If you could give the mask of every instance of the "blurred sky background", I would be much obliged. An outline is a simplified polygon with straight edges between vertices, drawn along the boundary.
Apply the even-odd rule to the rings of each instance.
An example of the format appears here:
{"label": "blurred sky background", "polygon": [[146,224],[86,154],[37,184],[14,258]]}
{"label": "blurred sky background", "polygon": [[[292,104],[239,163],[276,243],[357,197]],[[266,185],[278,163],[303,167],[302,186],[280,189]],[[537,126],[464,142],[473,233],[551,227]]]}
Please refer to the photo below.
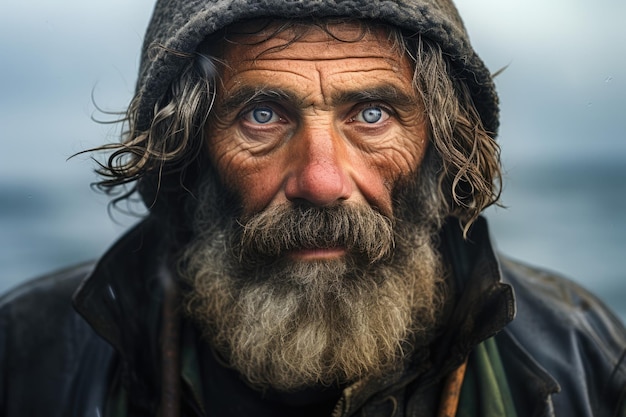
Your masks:
{"label": "blurred sky background", "polygon": [[[508,209],[489,209],[488,214],[498,249],[515,258],[561,272],[595,292],[626,319],[624,264],[626,256],[626,33],[626,2],[622,0],[457,0],[474,45],[492,71],[509,66],[496,80],[501,99],[502,125],[499,136],[506,173],[503,200]],[[91,96],[104,111],[123,111],[133,92],[142,37],[152,8],[153,0],[0,1],[0,257],[0,292],[47,271],[97,257],[136,219],[117,213],[113,222],[107,214],[107,198],[92,191],[88,184],[96,179],[89,156],[67,157],[84,149],[117,140],[120,127],[94,123],[90,118],[111,119],[96,110]]]}

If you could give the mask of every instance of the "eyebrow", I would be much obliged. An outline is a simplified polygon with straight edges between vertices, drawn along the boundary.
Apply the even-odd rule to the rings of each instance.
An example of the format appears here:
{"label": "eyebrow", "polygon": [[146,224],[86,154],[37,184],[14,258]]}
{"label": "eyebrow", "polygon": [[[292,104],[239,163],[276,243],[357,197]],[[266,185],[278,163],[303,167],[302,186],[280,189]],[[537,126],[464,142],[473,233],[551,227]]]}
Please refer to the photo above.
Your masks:
{"label": "eyebrow", "polygon": [[[219,111],[226,114],[236,111],[249,104],[255,102],[261,102],[270,101],[288,103],[300,107],[304,101],[295,92],[278,87],[264,86],[242,86],[222,100]],[[358,90],[340,91],[331,96],[332,105],[342,105],[352,103],[382,101],[396,106],[403,107],[413,106],[418,103],[416,96],[405,92],[393,85],[382,85],[384,86],[366,87]]]}
{"label": "eyebrow", "polygon": [[260,87],[244,86],[239,88],[233,93],[224,98],[220,104],[220,111],[226,113],[236,111],[250,103],[257,102],[272,101],[298,103],[302,101],[296,97],[296,95],[286,90],[280,88],[266,87]]}
{"label": "eyebrow", "polygon": [[418,103],[416,95],[407,93],[393,85],[384,85],[369,88],[365,87],[362,89],[351,91],[342,91],[338,92],[332,96],[332,100],[335,105],[339,105],[352,103],[380,101],[399,106],[412,106]]}

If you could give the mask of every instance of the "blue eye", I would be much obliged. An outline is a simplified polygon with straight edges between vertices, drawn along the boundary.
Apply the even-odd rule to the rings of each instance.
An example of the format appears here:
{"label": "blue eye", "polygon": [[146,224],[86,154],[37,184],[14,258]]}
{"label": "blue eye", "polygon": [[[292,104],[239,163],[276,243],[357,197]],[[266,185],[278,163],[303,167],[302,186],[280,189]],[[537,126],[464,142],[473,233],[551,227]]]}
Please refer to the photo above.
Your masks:
{"label": "blue eye", "polygon": [[251,111],[251,115],[254,121],[261,124],[265,124],[273,121],[276,116],[274,112],[271,108],[267,107],[259,107]]}
{"label": "blue eye", "polygon": [[378,121],[382,118],[382,110],[378,108],[372,107],[374,108],[370,108],[366,109],[362,112],[364,120],[369,123],[374,123]]}
{"label": "blue eye", "polygon": [[365,123],[372,124],[377,123],[385,119],[385,116],[388,114],[380,107],[373,106],[365,108],[358,113],[354,120]]}

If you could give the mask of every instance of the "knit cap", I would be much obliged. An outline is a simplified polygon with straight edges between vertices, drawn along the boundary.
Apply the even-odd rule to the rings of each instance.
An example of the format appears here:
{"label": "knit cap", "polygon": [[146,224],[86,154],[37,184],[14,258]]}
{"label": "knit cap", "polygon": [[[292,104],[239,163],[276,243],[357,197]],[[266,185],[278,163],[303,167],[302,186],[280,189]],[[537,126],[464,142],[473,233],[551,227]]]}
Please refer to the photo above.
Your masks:
{"label": "knit cap", "polygon": [[[193,53],[207,36],[233,23],[254,18],[268,18],[299,19],[333,17],[345,17],[378,21],[422,35],[439,44],[446,55],[450,58],[456,74],[465,79],[485,128],[495,136],[498,128],[498,99],[490,73],[473,49],[462,21],[454,4],[449,0],[158,0],[145,36],[138,81],[136,88],[139,100],[136,128],[147,131],[154,115],[155,104],[164,96],[171,83],[178,75],[185,64],[185,59],[178,55],[166,52],[173,50],[185,53]],[[152,49],[152,44],[159,44],[166,48]]]}

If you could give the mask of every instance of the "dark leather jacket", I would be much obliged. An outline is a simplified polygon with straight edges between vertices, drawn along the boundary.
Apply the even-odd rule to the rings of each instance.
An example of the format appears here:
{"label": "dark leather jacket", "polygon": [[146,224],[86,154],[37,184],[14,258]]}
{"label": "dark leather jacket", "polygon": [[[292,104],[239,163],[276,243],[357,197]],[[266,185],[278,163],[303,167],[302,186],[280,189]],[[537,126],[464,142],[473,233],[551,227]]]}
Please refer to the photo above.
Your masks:
{"label": "dark leather jacket", "polygon": [[[593,296],[569,281],[503,258],[497,259],[490,245],[485,222],[481,219],[474,226],[469,240],[463,240],[453,228],[447,228],[443,239],[446,255],[454,267],[458,297],[448,325],[453,331],[443,335],[448,347],[444,358],[433,360],[430,370],[408,367],[403,374],[357,389],[347,389],[335,410],[337,416],[359,415],[378,416],[392,415],[382,399],[394,399],[393,416],[418,416],[420,412],[418,397],[427,398],[423,386],[432,385],[457,366],[478,343],[494,336],[506,374],[517,416],[625,416],[624,405],[626,394],[626,332],[622,324]],[[116,388],[122,383],[130,394],[128,416],[157,415],[162,391],[162,355],[159,342],[162,337],[162,276],[164,268],[158,242],[160,237],[157,221],[148,218],[114,245],[98,263],[80,265],[22,285],[0,299],[0,415],[7,417],[42,416],[53,417],[117,415],[113,410],[103,410]],[[190,389],[183,387],[181,397],[183,416],[203,415],[203,407]]]}

